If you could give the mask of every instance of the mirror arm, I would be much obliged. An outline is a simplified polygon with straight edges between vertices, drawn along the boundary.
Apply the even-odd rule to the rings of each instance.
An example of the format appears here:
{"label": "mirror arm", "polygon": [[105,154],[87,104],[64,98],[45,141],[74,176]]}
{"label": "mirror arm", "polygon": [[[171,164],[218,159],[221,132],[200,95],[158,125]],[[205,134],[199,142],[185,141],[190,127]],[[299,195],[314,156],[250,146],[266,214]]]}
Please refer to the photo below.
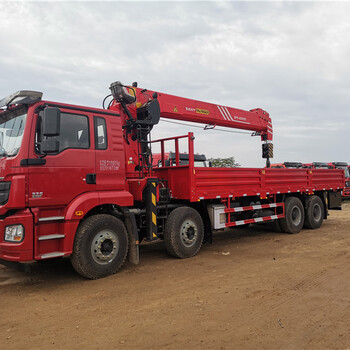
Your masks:
{"label": "mirror arm", "polygon": [[48,154],[49,153],[43,152],[45,154],[40,154],[39,157],[41,159],[45,158]]}

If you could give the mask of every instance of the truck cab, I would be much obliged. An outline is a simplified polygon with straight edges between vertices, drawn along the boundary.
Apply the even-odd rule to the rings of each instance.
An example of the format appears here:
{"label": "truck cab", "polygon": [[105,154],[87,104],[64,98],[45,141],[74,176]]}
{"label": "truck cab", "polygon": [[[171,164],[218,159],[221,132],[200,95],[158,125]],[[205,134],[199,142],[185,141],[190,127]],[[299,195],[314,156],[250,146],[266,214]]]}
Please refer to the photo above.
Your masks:
{"label": "truck cab", "polygon": [[125,177],[125,155],[120,114],[116,112],[45,101],[41,99],[43,93],[30,91],[20,91],[0,101],[0,149],[0,232],[4,232],[4,238],[0,240],[0,259],[23,262],[67,255],[71,254],[74,237],[80,219],[101,208],[117,203],[122,206],[133,205],[133,198],[127,188]]}

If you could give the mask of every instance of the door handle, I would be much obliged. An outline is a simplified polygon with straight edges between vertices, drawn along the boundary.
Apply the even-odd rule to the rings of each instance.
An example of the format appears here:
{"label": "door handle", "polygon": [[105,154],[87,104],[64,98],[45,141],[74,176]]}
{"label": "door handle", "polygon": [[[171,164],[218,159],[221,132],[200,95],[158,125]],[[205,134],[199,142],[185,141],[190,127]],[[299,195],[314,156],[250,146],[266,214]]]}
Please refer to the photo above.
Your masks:
{"label": "door handle", "polygon": [[86,183],[89,184],[96,184],[96,174],[92,173],[93,174],[87,174],[86,177]]}

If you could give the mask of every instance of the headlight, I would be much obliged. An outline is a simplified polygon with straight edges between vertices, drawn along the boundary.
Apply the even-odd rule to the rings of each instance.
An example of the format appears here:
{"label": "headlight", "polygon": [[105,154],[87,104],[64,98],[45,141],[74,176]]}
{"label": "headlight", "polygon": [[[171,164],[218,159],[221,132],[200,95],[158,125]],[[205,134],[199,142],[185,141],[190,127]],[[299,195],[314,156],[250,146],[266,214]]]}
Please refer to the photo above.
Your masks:
{"label": "headlight", "polygon": [[24,235],[24,228],[23,226],[19,224],[20,225],[16,225],[6,226],[5,229],[5,241],[18,243],[23,241]]}

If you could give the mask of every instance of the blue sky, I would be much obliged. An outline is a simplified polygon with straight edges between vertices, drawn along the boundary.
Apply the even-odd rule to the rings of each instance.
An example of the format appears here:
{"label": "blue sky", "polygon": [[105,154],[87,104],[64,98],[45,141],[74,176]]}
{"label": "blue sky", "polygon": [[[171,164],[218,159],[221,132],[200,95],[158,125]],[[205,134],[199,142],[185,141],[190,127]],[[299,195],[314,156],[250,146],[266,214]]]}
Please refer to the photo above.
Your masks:
{"label": "blue sky", "polygon": [[[244,109],[263,108],[270,113],[274,128],[275,162],[292,161],[350,161],[350,113],[349,109],[350,79],[350,22],[348,18],[350,3],[338,2],[195,2],[0,2],[0,40],[1,44],[0,69],[0,96],[4,97],[17,90],[26,89],[44,91],[44,99],[100,107],[103,99],[109,92],[108,88],[111,82],[119,80],[126,84],[136,81],[144,88]],[[179,135],[194,130],[196,137],[196,152],[206,153],[208,157],[233,157],[244,166],[264,166],[259,139],[247,135],[215,131],[209,131],[161,122],[154,130],[153,138]]]}

